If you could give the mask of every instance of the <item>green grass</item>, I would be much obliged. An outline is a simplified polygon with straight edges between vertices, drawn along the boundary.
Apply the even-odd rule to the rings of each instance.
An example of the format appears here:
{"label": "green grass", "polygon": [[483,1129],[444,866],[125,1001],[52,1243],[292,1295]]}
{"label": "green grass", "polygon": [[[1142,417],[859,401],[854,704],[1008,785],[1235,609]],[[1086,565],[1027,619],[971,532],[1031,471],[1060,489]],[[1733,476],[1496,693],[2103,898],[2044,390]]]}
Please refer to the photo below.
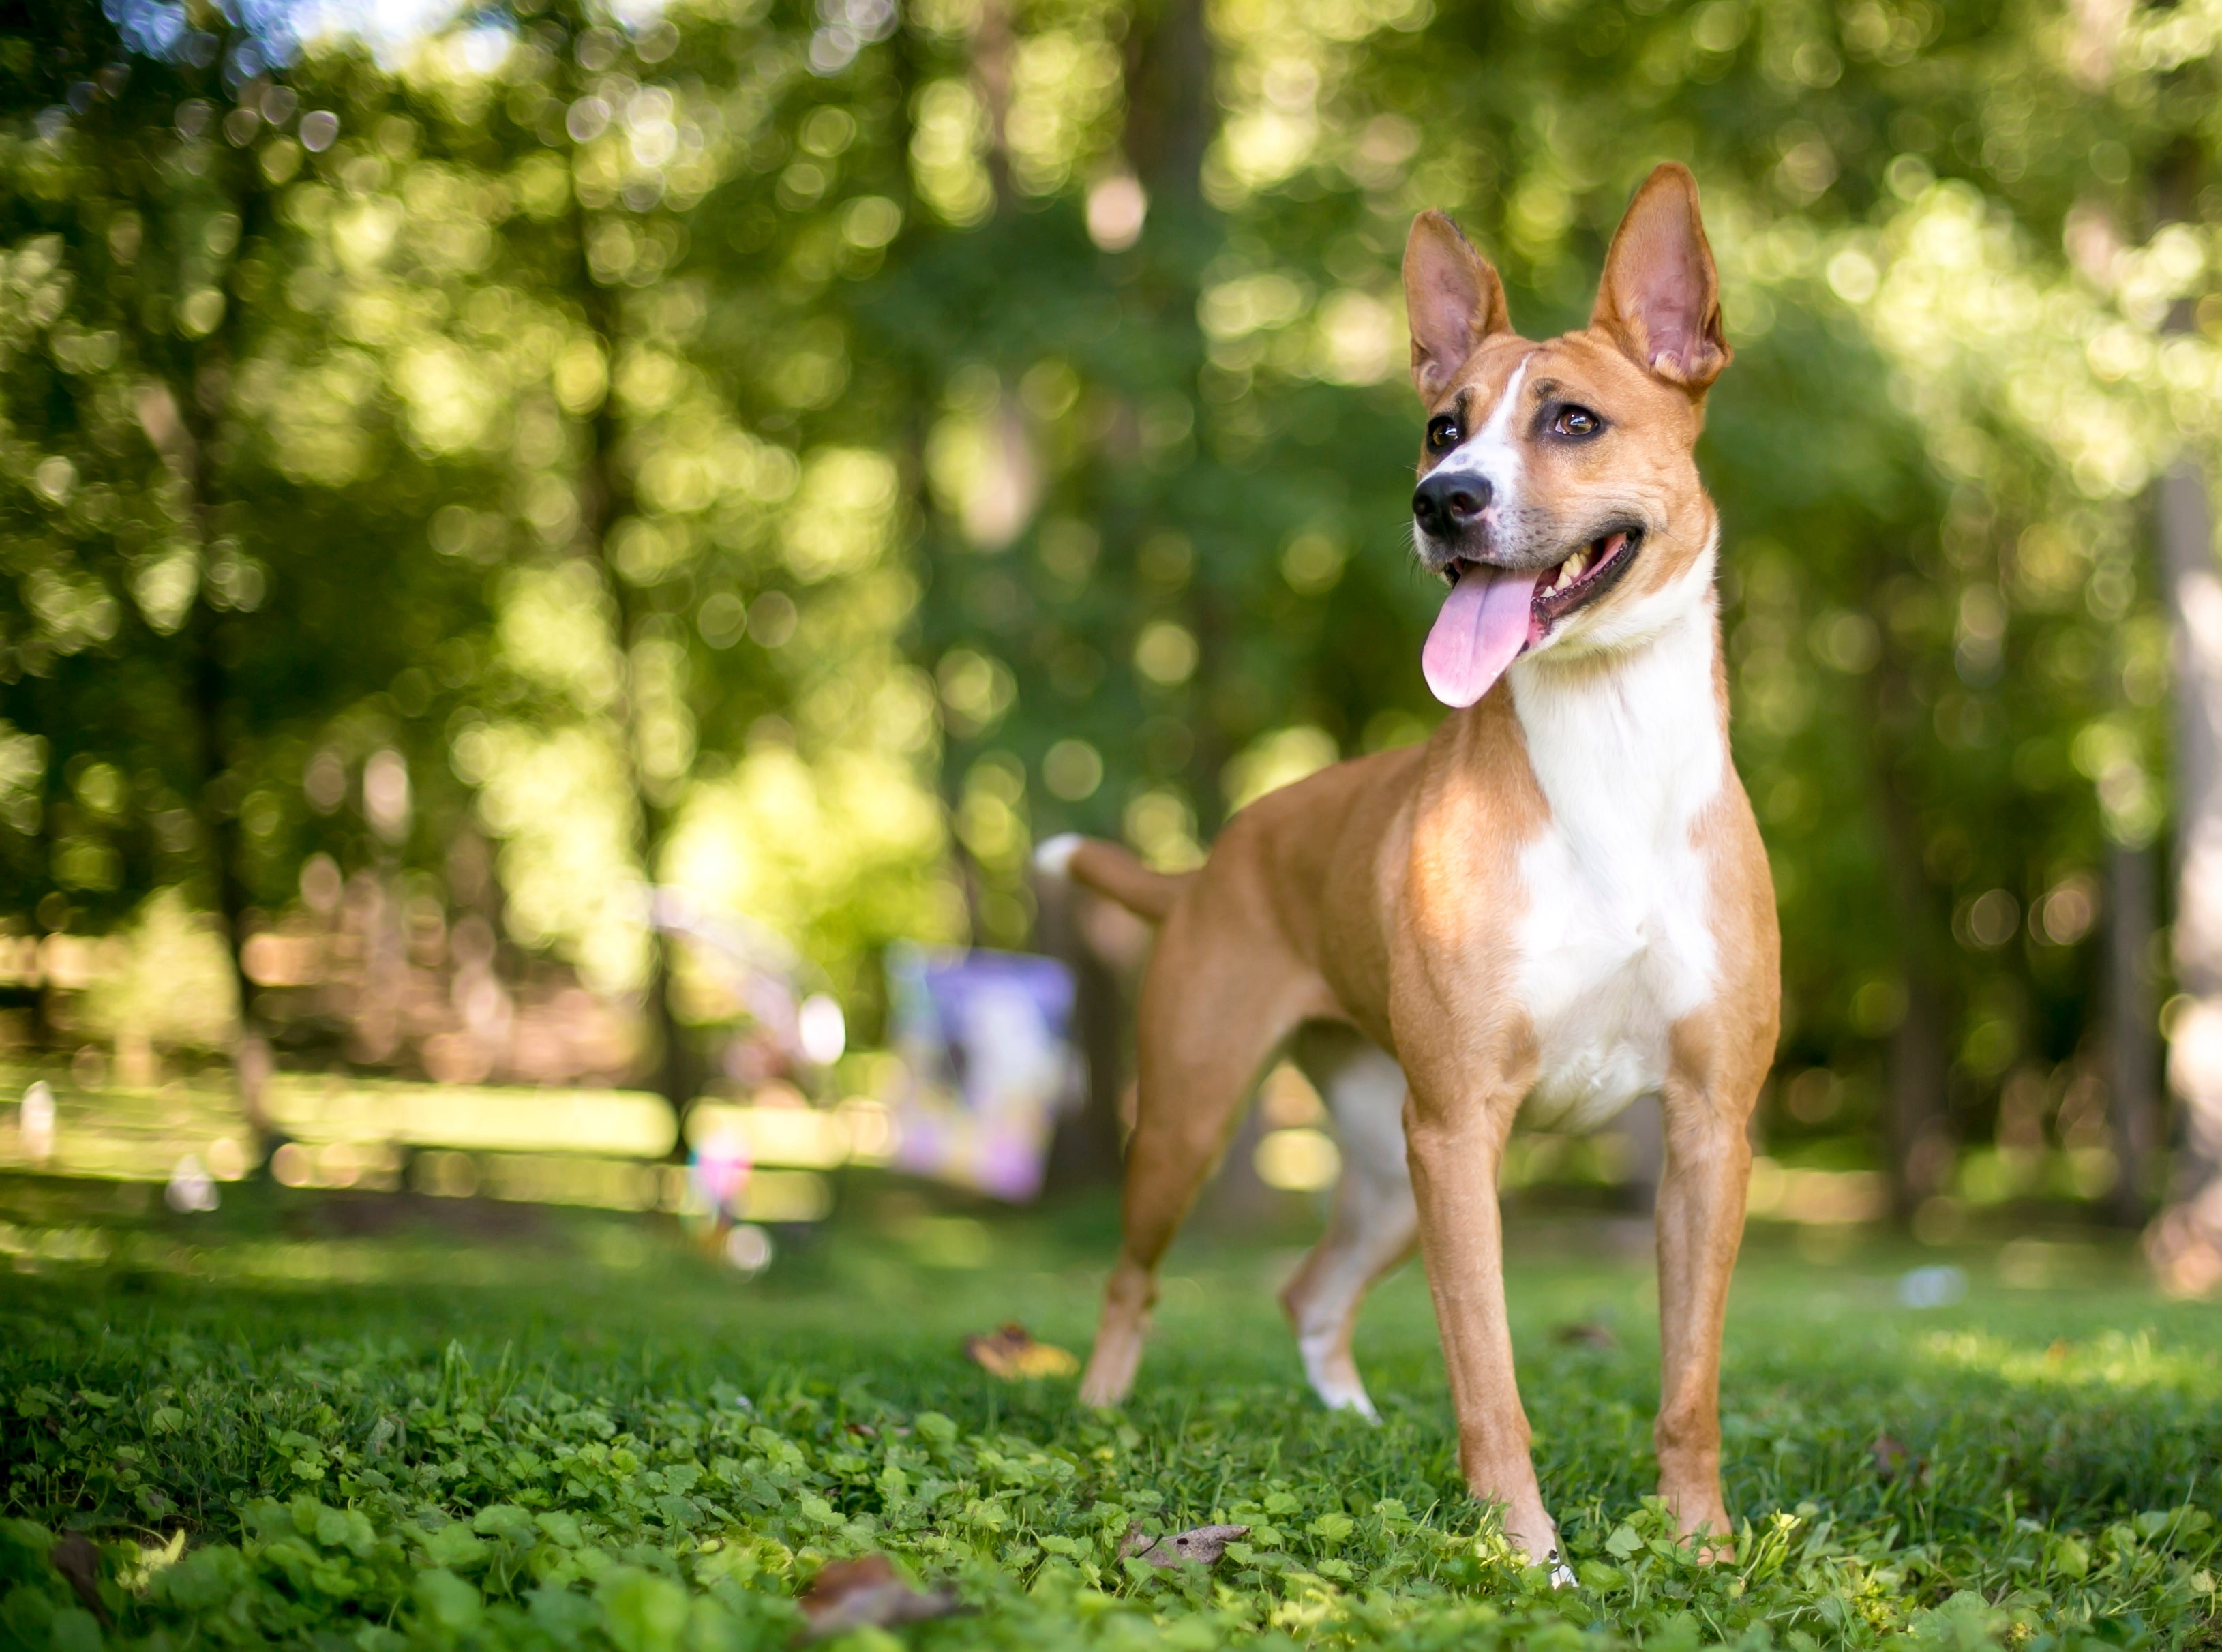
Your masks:
{"label": "green grass", "polygon": [[[750,1285],[698,1260],[656,1224],[506,1216],[451,1204],[429,1226],[367,1220],[396,1203],[255,1194],[198,1223],[126,1213],[52,1184],[0,1199],[18,1271],[0,1282],[0,1645],[702,1648],[785,1647],[800,1621],[792,1599],[829,1557],[884,1550],[921,1581],[951,1583],[972,1611],[894,1632],[914,1647],[1712,1645],[2222,1645],[2214,1614],[2222,1403],[2222,1316],[2150,1297],[2126,1254],[2087,1247],[2010,1254],[1968,1251],[1968,1298],[1926,1312],[1896,1305],[1896,1275],[1939,1255],[1868,1245],[1823,1261],[1758,1234],[1737,1279],[1723,1388],[1729,1503],[1744,1523],[1735,1566],[1695,1567],[1646,1504],[1656,1347],[1648,1269],[1562,1227],[1518,1231],[1510,1298],[1542,1482],[1583,1582],[1561,1592],[1514,1565],[1462,1486],[1424,1284],[1408,1269],[1369,1304],[1359,1344],[1384,1424],[1323,1414],[1305,1394],[1271,1293],[1291,1257],[1253,1241],[1183,1241],[1135,1403],[1116,1416],[1079,1412],[1069,1381],[1001,1384],[962,1360],[960,1336],[1011,1318],[1083,1351],[1110,1237],[1102,1209],[995,1224],[981,1261],[978,1230],[861,1191],[858,1212]],[[1212,1520],[1254,1528],[1211,1574],[1158,1573],[1114,1555],[1130,1523],[1164,1531]],[[96,1540],[103,1629],[47,1555],[71,1528]],[[1610,1327],[1611,1347],[1553,1335],[1572,1321]]]}

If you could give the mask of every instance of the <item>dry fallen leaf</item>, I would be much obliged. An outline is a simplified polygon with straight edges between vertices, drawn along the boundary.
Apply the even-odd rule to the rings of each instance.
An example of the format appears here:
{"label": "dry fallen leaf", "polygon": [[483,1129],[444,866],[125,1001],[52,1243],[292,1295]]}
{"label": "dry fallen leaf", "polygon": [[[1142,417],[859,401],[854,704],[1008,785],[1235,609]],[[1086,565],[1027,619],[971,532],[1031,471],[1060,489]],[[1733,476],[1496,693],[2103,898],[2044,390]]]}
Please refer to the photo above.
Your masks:
{"label": "dry fallen leaf", "polygon": [[1891,1435],[1885,1434],[1879,1437],[1870,1449],[1879,1478],[1888,1482],[1907,1477],[1918,1485],[1925,1474],[1925,1462],[1911,1454],[1908,1448]]}
{"label": "dry fallen leaf", "polygon": [[853,1560],[830,1562],[818,1574],[799,1602],[807,1623],[801,1639],[815,1642],[866,1627],[882,1628],[947,1616],[961,1609],[956,1593],[945,1588],[922,1592],[912,1587],[884,1555],[873,1554]]}
{"label": "dry fallen leaf", "polygon": [[1010,1322],[991,1334],[967,1336],[963,1346],[968,1357],[992,1374],[1007,1380],[1074,1375],[1079,1369],[1077,1359],[1065,1349],[1036,1341],[1023,1325]]}
{"label": "dry fallen leaf", "polygon": [[1150,1537],[1138,1527],[1130,1530],[1119,1551],[1121,1557],[1137,1559],[1152,1566],[1169,1568],[1186,1564],[1214,1565],[1222,1557],[1227,1543],[1248,1536],[1250,1528],[1246,1525],[1217,1524],[1197,1527],[1183,1532],[1159,1537]]}
{"label": "dry fallen leaf", "polygon": [[1562,1345],[1585,1347],[1609,1352],[1617,1347],[1617,1339],[1611,1329],[1601,1322],[1589,1320],[1562,1324],[1552,1331],[1553,1341]]}
{"label": "dry fallen leaf", "polygon": [[52,1566],[65,1578],[85,1606],[104,1628],[111,1623],[97,1592],[98,1554],[94,1545],[82,1532],[65,1535],[53,1544],[49,1557]]}

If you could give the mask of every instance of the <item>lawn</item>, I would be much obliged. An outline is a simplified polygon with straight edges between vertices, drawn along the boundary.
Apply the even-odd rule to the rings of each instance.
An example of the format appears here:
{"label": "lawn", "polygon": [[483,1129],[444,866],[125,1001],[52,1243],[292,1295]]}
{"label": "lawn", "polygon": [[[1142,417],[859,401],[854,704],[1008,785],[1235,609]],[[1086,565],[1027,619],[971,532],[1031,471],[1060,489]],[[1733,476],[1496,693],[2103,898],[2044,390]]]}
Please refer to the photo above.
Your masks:
{"label": "lawn", "polygon": [[[1735,1292],[1723,1395],[1729,1502],[1743,1523],[1736,1563],[1701,1568],[1670,1543],[1646,1498],[1656,1348],[1647,1265],[1577,1222],[1516,1227],[1512,1313],[1540,1470],[1581,1580],[1563,1592],[1513,1564],[1461,1485],[1424,1284],[1407,1269],[1368,1306],[1359,1343],[1383,1424],[1324,1414],[1305,1395],[1270,1291],[1292,1256],[1252,1234],[1183,1241],[1134,1404],[1110,1416],[1077,1411],[1069,1379],[1002,1382],[965,1360],[962,1336],[1011,1320],[1083,1352],[1111,1234],[1104,1208],[983,1222],[869,1184],[851,1189],[842,1218],[750,1283],[700,1260],[658,1222],[526,1215],[468,1202],[241,1191],[214,1217],[120,1213],[105,1193],[53,1183],[1,1188],[0,1360],[0,1643],[166,1646],[784,1648],[805,1625],[795,1599],[830,1560],[885,1553],[922,1589],[953,1591],[957,1613],[838,1643],[858,1647],[1570,1646],[2219,1645],[2222,1315],[2151,1297],[2125,1252],[2085,1245],[1913,1252],[1874,1241],[1821,1255],[1779,1234],[1755,1233]],[[1213,1522],[1249,1526],[1212,1569],[1120,1558],[1121,1539]],[[1965,1298],[1925,1310],[1900,1304],[1905,1271],[1943,1261],[1966,1270]]]}

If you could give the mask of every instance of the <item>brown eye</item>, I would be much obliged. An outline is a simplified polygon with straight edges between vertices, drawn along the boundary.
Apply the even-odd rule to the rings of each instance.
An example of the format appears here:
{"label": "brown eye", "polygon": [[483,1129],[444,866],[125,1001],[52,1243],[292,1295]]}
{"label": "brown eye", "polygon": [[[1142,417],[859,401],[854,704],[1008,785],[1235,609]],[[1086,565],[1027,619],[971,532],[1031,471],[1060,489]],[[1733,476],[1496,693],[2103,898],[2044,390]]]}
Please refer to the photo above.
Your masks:
{"label": "brown eye", "polygon": [[1430,449],[1440,453],[1456,446],[1461,439],[1462,435],[1456,419],[1445,414],[1431,420],[1427,429],[1427,442]]}
{"label": "brown eye", "polygon": [[1602,421],[1592,412],[1580,407],[1568,407],[1560,411],[1554,420],[1552,428],[1556,434],[1572,437],[1585,437],[1596,434],[1602,427]]}

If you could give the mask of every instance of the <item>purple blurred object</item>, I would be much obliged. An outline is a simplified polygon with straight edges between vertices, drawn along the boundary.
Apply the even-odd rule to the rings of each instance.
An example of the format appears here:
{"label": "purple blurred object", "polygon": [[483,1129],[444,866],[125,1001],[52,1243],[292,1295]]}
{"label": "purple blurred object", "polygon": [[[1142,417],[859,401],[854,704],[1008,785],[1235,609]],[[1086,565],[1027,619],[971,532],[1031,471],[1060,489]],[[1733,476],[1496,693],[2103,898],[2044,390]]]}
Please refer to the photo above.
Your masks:
{"label": "purple blurred object", "polygon": [[906,945],[889,949],[887,964],[894,1046],[909,1070],[908,1089],[896,1102],[896,1169],[963,1186],[1013,1203],[1029,1202],[1039,1193],[1056,1118],[1080,1096],[1080,1065],[1069,1034],[1075,1000],[1074,977],[1063,963],[1044,957],[986,951],[932,951]]}
{"label": "purple blurred object", "polygon": [[687,1203],[688,1214],[719,1230],[741,1216],[742,1201],[752,1166],[745,1143],[735,1136],[719,1134],[701,1143],[690,1155],[688,1168],[691,1196]]}

